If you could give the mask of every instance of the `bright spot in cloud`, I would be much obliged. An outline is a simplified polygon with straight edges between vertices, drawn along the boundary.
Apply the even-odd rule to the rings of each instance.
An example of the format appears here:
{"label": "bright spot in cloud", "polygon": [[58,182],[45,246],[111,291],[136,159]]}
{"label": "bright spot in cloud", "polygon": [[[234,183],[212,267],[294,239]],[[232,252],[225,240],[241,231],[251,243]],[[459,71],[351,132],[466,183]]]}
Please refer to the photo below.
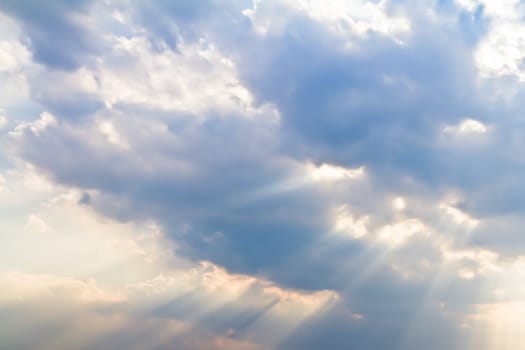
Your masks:
{"label": "bright spot in cloud", "polygon": [[406,208],[406,203],[403,197],[396,197],[392,202],[393,207],[398,211],[402,211],[403,210]]}
{"label": "bright spot in cloud", "polygon": [[128,144],[124,139],[122,135],[118,131],[114,124],[110,121],[99,121],[98,124],[98,129],[101,134],[105,137],[108,142],[121,148],[125,149],[130,148]]}
{"label": "bright spot in cloud", "polygon": [[362,178],[365,174],[365,168],[363,167],[352,169],[331,165],[326,163],[319,166],[317,166],[310,164],[308,168],[308,174],[311,179],[315,181],[324,182],[330,182],[342,180],[347,179],[355,179]]}
{"label": "bright spot in cloud", "polygon": [[457,136],[461,136],[485,134],[488,130],[487,126],[481,122],[475,119],[467,118],[457,125],[453,126],[447,126],[443,128],[443,133]]}
{"label": "bright spot in cloud", "polygon": [[13,136],[18,137],[22,136],[25,131],[28,130],[37,135],[49,128],[57,125],[58,123],[57,119],[51,114],[47,112],[40,113],[40,118],[33,122],[25,123],[21,123],[17,125],[13,131],[8,133]]}
{"label": "bright spot in cloud", "polygon": [[357,218],[352,215],[349,210],[347,206],[340,206],[336,211],[334,230],[338,233],[342,235],[350,237],[355,239],[359,239],[364,237],[368,234],[368,230],[367,226],[370,218],[367,216],[362,216]]}
{"label": "bright spot in cloud", "polygon": [[450,217],[456,224],[460,225],[464,225],[471,229],[475,228],[479,224],[479,220],[470,216],[470,215],[464,212],[457,208],[447,204],[441,204],[439,208]]}
{"label": "bright spot in cloud", "polygon": [[408,240],[413,236],[419,234],[423,234],[423,235],[428,233],[428,228],[424,224],[424,223],[417,219],[409,219],[401,221],[395,223],[386,225],[379,229],[377,233],[377,238],[379,242],[382,242],[388,246],[396,247],[402,244]]}

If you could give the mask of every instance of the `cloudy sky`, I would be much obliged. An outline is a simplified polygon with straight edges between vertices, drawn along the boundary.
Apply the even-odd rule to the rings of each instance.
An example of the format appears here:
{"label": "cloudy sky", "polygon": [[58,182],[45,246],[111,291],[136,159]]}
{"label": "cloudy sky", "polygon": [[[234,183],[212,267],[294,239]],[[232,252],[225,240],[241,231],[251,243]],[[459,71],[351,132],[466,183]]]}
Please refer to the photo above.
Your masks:
{"label": "cloudy sky", "polygon": [[117,0],[0,0],[0,325],[0,348],[15,350],[127,349],[134,350],[325,350],[440,349],[515,350],[525,344],[525,131],[525,5],[520,0],[169,0],[147,1]]}

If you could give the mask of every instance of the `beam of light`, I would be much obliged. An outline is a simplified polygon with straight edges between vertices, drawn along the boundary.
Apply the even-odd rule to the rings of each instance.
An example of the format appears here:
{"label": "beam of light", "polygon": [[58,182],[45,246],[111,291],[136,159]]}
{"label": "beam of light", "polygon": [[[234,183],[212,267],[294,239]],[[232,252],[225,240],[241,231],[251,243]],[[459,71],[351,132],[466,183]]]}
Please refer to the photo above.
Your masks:
{"label": "beam of light", "polygon": [[471,348],[486,350],[507,350],[521,348],[525,342],[525,288],[522,282],[525,277],[525,258],[521,256],[514,259],[500,262],[500,270],[487,279],[483,289],[484,298],[473,306],[472,311],[465,318],[464,322],[470,333]]}
{"label": "beam of light", "polygon": [[341,206],[335,211],[333,220],[334,226],[332,235],[336,237],[345,238],[358,241],[363,247],[360,251],[345,262],[343,270],[351,270],[353,272],[346,286],[350,291],[358,287],[380,269],[384,267],[404,244],[414,237],[419,236],[428,236],[430,232],[423,222],[414,218],[404,218],[382,226],[373,230],[369,228],[369,223],[370,219],[368,216],[354,217],[346,206]]}
{"label": "beam of light", "polygon": [[[42,284],[29,295],[37,305],[43,301],[43,294],[62,299],[64,303],[49,300],[48,305],[62,305],[57,308],[31,312],[28,316],[33,318],[37,329],[53,328],[53,333],[36,335],[34,341],[38,342],[41,349],[67,348],[75,347],[74,343],[96,347],[102,346],[105,341],[117,341],[131,349],[148,348],[176,337],[177,333],[167,325],[179,318],[190,327],[217,327],[209,318],[225,310],[234,326],[240,327],[238,335],[234,327],[229,337],[233,341],[265,340],[264,332],[273,330],[272,344],[279,342],[303,322],[313,316],[332,300],[337,299],[336,293],[328,291],[313,293],[284,290],[267,281],[248,276],[232,274],[210,263],[204,262],[192,268],[190,264],[172,255],[169,242],[158,232],[159,228],[149,225],[123,224],[100,216],[79,202],[82,193],[51,188],[43,199],[26,209],[28,221],[20,222],[15,229],[27,235],[25,250],[31,258],[23,263],[7,260],[7,266],[29,271],[26,280]],[[106,294],[89,283],[91,277],[108,285],[123,295],[118,305],[108,305],[109,299],[100,299]],[[87,291],[97,298],[69,299],[69,295],[86,296]],[[41,278],[46,269],[54,271],[58,277]],[[185,307],[170,315],[169,304]],[[18,284],[27,289],[27,285],[19,273]],[[22,239],[10,237],[14,240],[10,244],[23,245]],[[133,337],[124,335],[132,330],[140,333]],[[17,332],[24,332],[25,327],[19,323]],[[229,320],[223,320],[221,327],[228,327]],[[6,296],[7,289],[3,288],[0,295]],[[311,181],[322,181],[316,176]],[[46,320],[55,320],[46,326]],[[51,248],[42,251],[43,245]],[[245,325],[237,324],[244,319]]]}
{"label": "beam of light", "polygon": [[309,163],[299,165],[298,173],[287,178],[253,190],[249,192],[228,199],[225,204],[229,207],[239,207],[269,198],[282,195],[305,187],[317,185],[318,186],[328,185],[346,180],[355,181],[364,178],[366,175],[365,167],[351,168],[345,168],[324,163],[319,166]]}
{"label": "beam of light", "polygon": [[[295,329],[339,298],[333,291],[305,292],[281,289],[269,282],[246,276],[229,274],[224,270],[209,263],[202,263],[200,272],[196,276],[200,281],[185,280],[176,282],[184,284],[189,283],[200,286],[178,297],[173,297],[172,291],[177,292],[177,285],[172,285],[159,296],[149,302],[153,304],[148,308],[155,307],[153,313],[163,315],[168,318],[172,317],[183,319],[191,324],[209,325],[213,327],[218,326],[213,319],[220,313],[220,328],[230,328],[229,336],[239,340],[271,346],[275,345],[284,339]],[[145,309],[145,314],[152,313]],[[174,280],[179,278],[173,276]]]}
{"label": "beam of light", "polygon": [[286,292],[278,291],[281,295],[281,299],[270,307],[265,312],[246,328],[242,332],[241,339],[247,340],[266,345],[273,348],[284,340],[295,330],[312,317],[321,313],[326,308],[337,300],[338,296],[334,292],[328,291],[322,291],[310,293],[306,295],[295,292]]}
{"label": "beam of light", "polygon": [[472,317],[476,325],[472,337],[472,348],[487,350],[509,350],[518,349],[522,347],[525,341],[525,301],[508,301],[510,302],[496,303],[477,306],[474,314]]}

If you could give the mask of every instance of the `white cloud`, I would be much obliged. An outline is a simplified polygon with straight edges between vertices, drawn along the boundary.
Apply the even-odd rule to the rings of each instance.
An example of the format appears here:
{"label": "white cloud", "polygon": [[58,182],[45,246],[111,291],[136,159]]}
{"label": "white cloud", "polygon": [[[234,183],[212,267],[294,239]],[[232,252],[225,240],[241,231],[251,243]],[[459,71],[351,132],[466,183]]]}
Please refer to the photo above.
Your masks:
{"label": "white cloud", "polygon": [[311,0],[303,2],[301,7],[311,16],[342,34],[354,33],[361,36],[365,36],[370,32],[376,32],[396,37],[410,31],[410,24],[408,19],[398,16],[393,16],[387,13],[387,5],[385,1],[374,2],[362,1],[351,1],[337,0],[321,1]]}
{"label": "white cloud", "polygon": [[441,204],[440,207],[456,224],[460,225],[464,225],[470,230],[475,228],[479,224],[479,220],[464,212],[457,208],[447,204]]}
{"label": "white cloud", "polygon": [[415,235],[429,235],[429,228],[422,222],[418,219],[412,218],[386,225],[380,228],[377,233],[377,239],[387,245],[393,247],[397,247],[407,241]]}
{"label": "white cloud", "polygon": [[21,179],[24,187],[30,191],[41,192],[50,192],[54,190],[56,186],[51,182],[44,175],[39,173],[32,165],[27,165],[24,170],[19,173]]}
{"label": "white cloud", "polygon": [[23,109],[32,103],[30,96],[30,83],[27,78],[35,71],[39,69],[32,61],[32,54],[27,44],[27,39],[16,21],[12,18],[0,12],[0,82],[0,112],[9,114],[10,120],[17,115],[10,109]]}
{"label": "white cloud", "polygon": [[478,120],[467,118],[457,125],[453,126],[450,125],[443,128],[444,133],[460,137],[462,136],[475,135],[479,135],[487,133],[488,127],[484,124]]}
{"label": "white cloud", "polygon": [[308,170],[309,176],[313,181],[326,182],[331,182],[348,179],[357,179],[362,178],[366,175],[364,167],[354,168],[354,169],[337,166],[324,163],[319,166],[316,166],[312,164],[308,164]]}
{"label": "white cloud", "polygon": [[15,137],[20,137],[28,130],[33,133],[37,135],[51,127],[57,126],[58,122],[56,118],[51,114],[47,112],[42,112],[38,120],[31,122],[18,124],[13,131],[9,132],[9,134]]}
{"label": "white cloud", "polygon": [[525,72],[523,68],[522,62],[525,57],[524,31],[525,27],[521,19],[524,13],[523,8],[519,1],[515,0],[494,1],[486,0],[481,1],[473,0],[463,0],[458,2],[471,11],[478,6],[483,6],[483,13],[489,19],[488,32],[483,38],[475,50],[474,55],[476,63],[482,77],[488,78],[509,75],[516,75],[522,82],[525,78]]}
{"label": "white cloud", "polygon": [[359,239],[365,237],[369,233],[367,226],[369,222],[370,218],[367,216],[363,216],[356,218],[352,215],[347,206],[341,206],[336,212],[334,228],[336,232],[341,234],[352,238]]}
{"label": "white cloud", "polygon": [[445,246],[442,251],[445,261],[450,264],[451,263],[455,264],[453,268],[460,278],[467,279],[471,279],[491,272],[495,272],[499,273],[502,269],[502,264],[499,255],[489,250],[483,249],[457,249],[455,250]]}
{"label": "white cloud", "polygon": [[410,31],[410,23],[405,17],[388,13],[386,1],[374,2],[355,0],[351,1],[337,0],[319,1],[313,0],[290,1],[286,0],[280,1],[263,1],[255,1],[252,9],[247,9],[243,12],[252,22],[259,33],[263,35],[279,35],[286,29],[289,18],[289,13],[299,12],[320,23],[347,42],[347,47],[351,47],[354,39],[361,37],[365,37],[371,33],[380,33],[391,37],[401,42],[400,38]]}
{"label": "white cloud", "polygon": [[[105,62],[96,73],[100,86],[101,97],[105,100],[107,107],[119,103],[128,103],[143,104],[152,108],[197,113],[217,108],[224,111],[235,111],[251,113],[253,98],[248,90],[239,82],[233,62],[226,56],[220,53],[214,45],[203,38],[199,43],[178,45],[180,52],[174,52],[165,48],[160,51],[154,49],[148,38],[137,36],[132,38],[118,37],[113,38],[114,51],[105,58]],[[119,57],[118,65],[111,63]]]}
{"label": "white cloud", "polygon": [[14,41],[10,41],[0,40],[0,73],[1,73],[19,70],[24,64],[29,64],[31,56],[29,50],[24,46],[18,42]]}
{"label": "white cloud", "polygon": [[120,303],[128,300],[124,295],[99,288],[94,279],[84,280],[47,274],[34,274],[17,272],[15,273],[9,273],[5,276],[0,276],[0,284],[2,291],[0,294],[0,303],[21,302],[28,302],[32,300],[44,300],[48,299],[55,300],[70,300],[81,303],[86,303],[90,304],[97,303]]}
{"label": "white cloud", "polygon": [[128,149],[129,145],[123,137],[117,130],[114,124],[110,121],[99,121],[97,124],[99,130],[107,140],[110,143],[124,149]]}

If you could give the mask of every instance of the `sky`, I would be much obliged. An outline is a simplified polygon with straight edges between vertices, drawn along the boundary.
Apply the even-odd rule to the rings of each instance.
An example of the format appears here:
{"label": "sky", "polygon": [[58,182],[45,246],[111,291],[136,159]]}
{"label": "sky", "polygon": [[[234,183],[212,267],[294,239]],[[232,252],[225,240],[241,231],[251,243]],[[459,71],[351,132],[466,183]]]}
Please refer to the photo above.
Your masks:
{"label": "sky", "polygon": [[151,350],[365,350],[518,349],[525,343],[525,155],[525,4],[518,0],[166,0],[144,1],[120,0],[0,0],[0,325],[0,348],[14,350]]}

